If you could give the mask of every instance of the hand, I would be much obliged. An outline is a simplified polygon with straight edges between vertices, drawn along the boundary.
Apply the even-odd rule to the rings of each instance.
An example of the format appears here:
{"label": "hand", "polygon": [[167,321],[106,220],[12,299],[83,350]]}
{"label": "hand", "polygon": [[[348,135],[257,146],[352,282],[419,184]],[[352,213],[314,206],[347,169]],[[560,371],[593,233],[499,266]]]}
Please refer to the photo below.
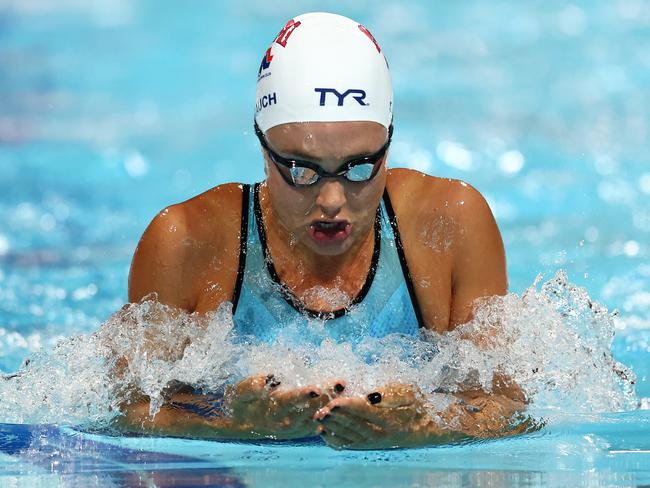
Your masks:
{"label": "hand", "polygon": [[339,395],[344,391],[345,385],[344,381],[335,381],[323,388],[311,386],[290,390],[280,390],[280,382],[272,375],[265,376],[261,375],[245,379],[225,392],[224,409],[232,414],[232,422],[243,437],[251,438],[262,437],[269,437],[277,439],[292,439],[318,435],[313,420],[314,413]]}
{"label": "hand", "polygon": [[491,438],[522,433],[539,427],[530,419],[521,418],[517,419],[516,415],[523,412],[525,408],[524,402],[499,394],[492,394],[471,392],[455,395],[460,399],[440,415],[445,423],[454,425],[467,435],[478,438]]}
{"label": "hand", "polygon": [[413,386],[401,384],[391,384],[366,396],[335,399],[319,410],[313,418],[319,423],[318,431],[325,442],[331,447],[339,449],[382,449],[402,447],[413,447],[460,440],[470,437],[485,438],[517,434],[540,428],[528,420],[516,423],[512,417],[525,409],[525,405],[502,395],[474,395],[461,398],[444,411],[438,413],[435,421],[429,414],[417,390]]}
{"label": "hand", "polygon": [[438,428],[428,414],[423,403],[419,398],[419,392],[413,386],[395,383],[364,396],[340,398],[334,399],[313,415],[319,426],[317,430],[325,442],[331,447],[338,449],[346,448],[353,449],[379,449],[420,446],[428,443],[433,435],[449,435]]}
{"label": "hand", "polygon": [[272,375],[251,377],[227,388],[223,398],[216,399],[211,396],[184,391],[172,393],[155,417],[149,416],[149,401],[145,398],[125,402],[121,407],[122,414],[113,420],[113,426],[123,431],[184,437],[215,439],[252,439],[259,438],[292,439],[317,435],[316,426],[312,419],[313,413],[344,391],[345,385],[342,381],[333,382],[324,388],[313,386],[286,391],[280,389],[280,382]]}

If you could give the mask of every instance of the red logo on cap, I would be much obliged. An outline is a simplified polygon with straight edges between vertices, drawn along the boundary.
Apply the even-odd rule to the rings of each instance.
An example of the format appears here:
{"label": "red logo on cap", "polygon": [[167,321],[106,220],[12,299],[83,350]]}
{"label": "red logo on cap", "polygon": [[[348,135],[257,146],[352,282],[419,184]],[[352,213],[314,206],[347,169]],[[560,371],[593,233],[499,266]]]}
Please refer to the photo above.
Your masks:
{"label": "red logo on cap", "polygon": [[296,28],[302,25],[300,21],[296,22],[292,19],[287,22],[287,23],[280,32],[275,39],[275,42],[279,44],[283,47],[286,47],[286,44],[289,38]]}
{"label": "red logo on cap", "polygon": [[359,23],[358,27],[374,44],[376,48],[379,53],[381,52],[381,49],[379,45],[374,37],[366,27],[360,24]]}
{"label": "red logo on cap", "polygon": [[266,52],[264,57],[263,58],[258,72],[258,76],[261,74],[262,70],[268,69],[270,66],[271,61],[273,60],[273,56],[271,52],[271,47],[269,47]]}

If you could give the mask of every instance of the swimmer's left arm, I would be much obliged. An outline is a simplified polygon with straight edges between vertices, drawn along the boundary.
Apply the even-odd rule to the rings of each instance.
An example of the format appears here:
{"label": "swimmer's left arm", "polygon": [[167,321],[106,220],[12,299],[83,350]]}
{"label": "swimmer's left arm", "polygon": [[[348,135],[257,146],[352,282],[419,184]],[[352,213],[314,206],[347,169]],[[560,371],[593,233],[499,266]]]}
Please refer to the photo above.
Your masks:
{"label": "swimmer's left arm", "polygon": [[468,322],[472,317],[476,300],[480,298],[506,294],[508,286],[507,279],[505,250],[499,229],[488,204],[483,196],[471,186],[459,182],[455,197],[463,205],[456,205],[457,213],[454,217],[457,223],[454,236],[452,277],[452,294],[448,330],[452,330],[459,325]]}
{"label": "swimmer's left arm", "polygon": [[[476,189],[464,183],[459,182],[455,197],[464,204],[457,207],[458,211],[454,251],[452,277],[452,298],[448,330],[452,330],[462,324],[469,322],[473,317],[478,299],[506,294],[508,288],[505,251],[501,235],[493,214],[486,200]],[[494,375],[491,393],[480,390],[465,391],[457,396],[463,400],[470,401],[493,402],[502,399],[507,405],[509,401],[525,402],[525,396],[519,386],[511,379],[497,371]],[[495,334],[500,334],[500,328],[494,327],[487,329],[479,329],[483,333],[464,336],[480,348],[488,347]]]}
{"label": "swimmer's left arm", "polygon": [[334,400],[317,412],[314,418],[319,424],[318,432],[327,444],[338,449],[383,449],[426,446],[452,442],[473,438],[493,438],[523,433],[535,427],[526,419],[517,419],[516,415],[524,410],[524,404],[500,395],[492,395],[476,399],[471,404],[463,401],[453,403],[447,408],[439,412],[425,402],[416,390],[411,385],[391,384],[366,396],[339,398]]}
{"label": "swimmer's left arm", "polygon": [[[420,194],[443,194],[438,198],[422,199],[416,230],[410,234],[414,238],[431,233],[426,231],[434,223],[443,219],[451,224],[444,229],[448,232],[449,247],[445,247],[450,254],[451,266],[449,280],[451,288],[447,315],[423,308],[425,325],[439,332],[450,331],[472,320],[478,299],[507,294],[508,289],[505,250],[499,229],[487,201],[475,188],[461,181],[448,181],[441,187],[438,180],[432,180],[436,186],[417,188]],[[497,373],[490,391],[520,402],[523,398],[521,390],[512,380]],[[500,327],[474,328],[472,333],[462,336],[481,348],[488,347],[494,335],[499,333]],[[419,253],[413,253],[411,258],[415,267],[419,264],[435,261],[434,256],[427,256],[426,252],[440,253],[438,247],[422,246]],[[423,303],[433,303],[437,298],[427,296],[429,287],[418,290],[418,295]],[[466,391],[469,396],[485,393],[481,391]],[[445,203],[442,211],[440,203],[441,198]]]}

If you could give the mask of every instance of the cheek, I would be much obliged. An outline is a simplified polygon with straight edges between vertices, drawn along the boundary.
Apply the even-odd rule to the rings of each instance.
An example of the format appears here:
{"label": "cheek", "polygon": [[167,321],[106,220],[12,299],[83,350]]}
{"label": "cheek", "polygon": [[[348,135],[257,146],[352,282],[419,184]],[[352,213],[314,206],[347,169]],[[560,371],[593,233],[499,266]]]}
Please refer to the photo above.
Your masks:
{"label": "cheek", "polygon": [[269,196],[272,208],[278,217],[286,227],[291,228],[294,223],[301,224],[304,219],[305,215],[309,214],[313,206],[313,199],[308,191],[298,190],[286,184],[277,171],[272,171],[267,180]]}
{"label": "cheek", "polygon": [[354,211],[359,212],[373,210],[378,206],[384,192],[386,181],[386,172],[383,168],[375,177],[372,181],[365,185],[362,185],[357,188],[352,187],[349,192],[350,198],[348,199],[353,210]]}

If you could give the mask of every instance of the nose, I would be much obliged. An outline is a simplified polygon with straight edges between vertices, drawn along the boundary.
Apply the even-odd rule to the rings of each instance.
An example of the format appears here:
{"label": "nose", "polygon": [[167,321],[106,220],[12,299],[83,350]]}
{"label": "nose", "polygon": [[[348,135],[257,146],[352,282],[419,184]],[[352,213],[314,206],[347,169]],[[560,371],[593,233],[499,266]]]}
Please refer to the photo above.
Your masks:
{"label": "nose", "polygon": [[346,199],[345,190],[341,182],[335,179],[334,180],[326,179],[322,184],[315,202],[320,208],[325,216],[332,218],[336,217],[346,203]]}

